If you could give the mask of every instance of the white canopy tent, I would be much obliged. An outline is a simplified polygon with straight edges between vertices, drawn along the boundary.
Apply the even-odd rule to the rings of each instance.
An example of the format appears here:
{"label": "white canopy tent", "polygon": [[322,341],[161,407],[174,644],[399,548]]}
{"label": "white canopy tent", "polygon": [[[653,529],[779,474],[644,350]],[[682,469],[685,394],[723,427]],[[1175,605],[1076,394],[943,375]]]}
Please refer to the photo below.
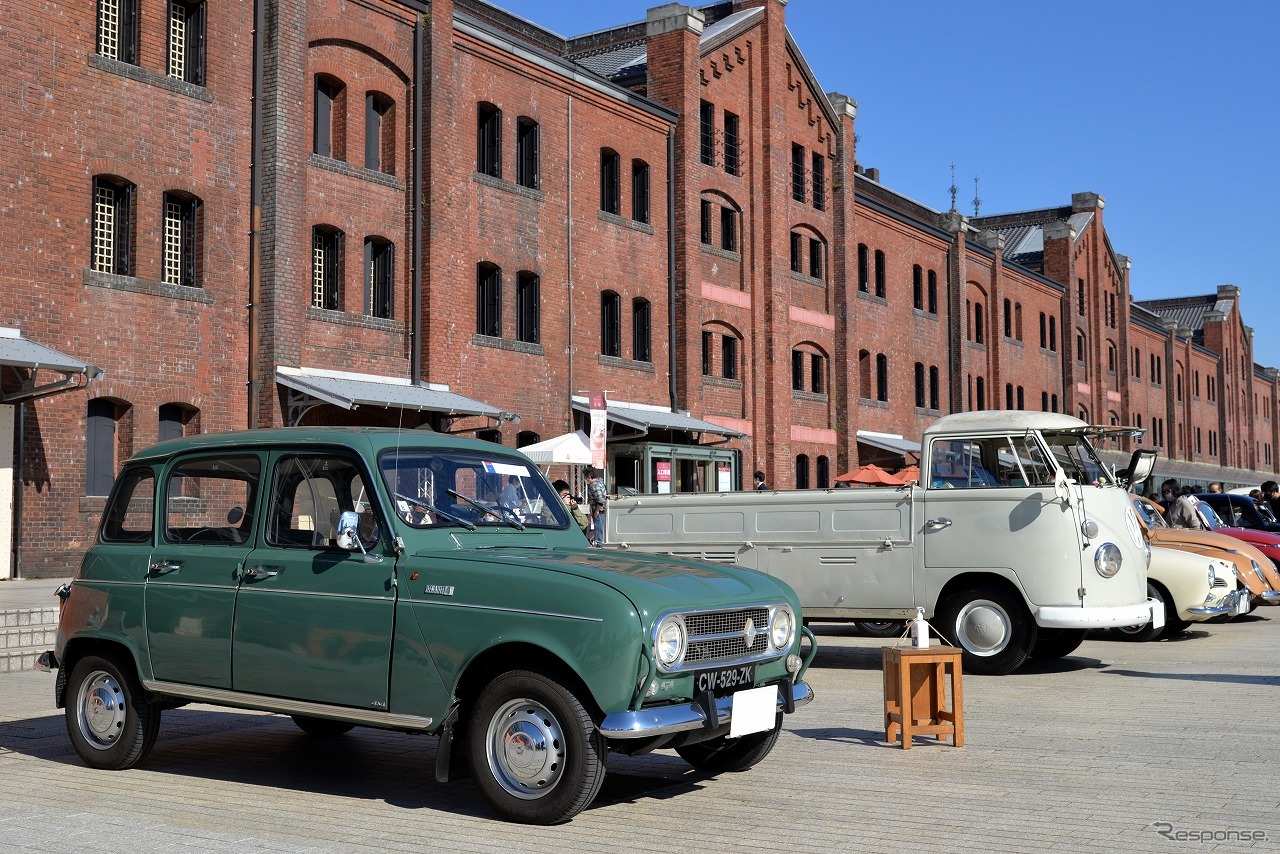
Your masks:
{"label": "white canopy tent", "polygon": [[551,465],[590,465],[592,461],[589,439],[583,431],[580,430],[520,448],[519,451],[527,456],[536,464],[544,466]]}

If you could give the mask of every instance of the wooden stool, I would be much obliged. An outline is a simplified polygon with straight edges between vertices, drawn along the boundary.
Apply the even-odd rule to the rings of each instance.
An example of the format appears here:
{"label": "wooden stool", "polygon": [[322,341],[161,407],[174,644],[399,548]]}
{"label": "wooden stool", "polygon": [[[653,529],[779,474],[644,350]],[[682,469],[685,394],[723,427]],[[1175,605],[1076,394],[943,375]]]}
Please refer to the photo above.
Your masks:
{"label": "wooden stool", "polygon": [[[963,698],[960,648],[946,646],[934,646],[926,649],[883,647],[883,665],[886,741],[893,743],[899,733],[903,749],[910,749],[914,735],[935,735],[940,742],[949,734],[955,747],[963,747]],[[949,664],[951,671],[951,711],[947,710],[944,696],[946,684],[945,670]]]}

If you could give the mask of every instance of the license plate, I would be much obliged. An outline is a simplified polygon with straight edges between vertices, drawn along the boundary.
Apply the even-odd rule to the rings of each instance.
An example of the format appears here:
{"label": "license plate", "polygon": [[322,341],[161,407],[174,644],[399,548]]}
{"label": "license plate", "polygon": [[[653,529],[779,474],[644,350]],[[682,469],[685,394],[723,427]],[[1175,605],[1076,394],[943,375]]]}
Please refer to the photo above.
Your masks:
{"label": "license plate", "polygon": [[694,693],[699,694],[710,691],[714,696],[726,696],[737,690],[754,686],[756,664],[746,664],[737,666],[698,671],[694,677]]}

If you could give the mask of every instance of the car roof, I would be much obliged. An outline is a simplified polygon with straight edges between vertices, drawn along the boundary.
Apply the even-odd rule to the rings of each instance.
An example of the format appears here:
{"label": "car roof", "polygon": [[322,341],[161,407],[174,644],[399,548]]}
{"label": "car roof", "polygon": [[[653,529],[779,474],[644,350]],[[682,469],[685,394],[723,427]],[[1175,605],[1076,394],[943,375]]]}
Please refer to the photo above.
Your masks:
{"label": "car roof", "polygon": [[130,457],[131,461],[152,461],[191,451],[231,448],[242,449],[268,449],[286,446],[338,446],[355,447],[375,452],[394,447],[469,450],[508,455],[519,453],[512,449],[477,439],[443,434],[427,430],[372,427],[280,427],[216,433],[206,433],[164,441],[139,451]]}

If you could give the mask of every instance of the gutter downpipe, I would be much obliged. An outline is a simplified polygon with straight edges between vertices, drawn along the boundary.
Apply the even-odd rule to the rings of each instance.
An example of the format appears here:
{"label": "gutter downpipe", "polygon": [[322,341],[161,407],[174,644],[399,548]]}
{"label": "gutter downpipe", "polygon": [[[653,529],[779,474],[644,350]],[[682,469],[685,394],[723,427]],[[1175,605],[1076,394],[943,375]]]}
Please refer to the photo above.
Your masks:
{"label": "gutter downpipe", "polygon": [[422,189],[422,131],[423,107],[424,15],[420,12],[416,15],[415,24],[414,58],[413,151],[412,204],[413,208],[412,227],[412,254],[410,346],[410,379],[415,386],[422,382],[421,358],[422,302],[422,210],[423,204]]}
{"label": "gutter downpipe", "polygon": [[248,340],[247,427],[251,429],[259,426],[259,337],[258,332],[261,277],[261,230],[262,209],[261,166],[263,142],[262,117],[263,83],[265,63],[265,0],[255,0],[254,8],[252,101],[251,112],[251,162],[250,173],[251,217],[249,237],[249,298],[247,306]]}
{"label": "gutter downpipe", "polygon": [[566,433],[573,430],[574,357],[575,353],[573,334],[575,325],[574,316],[573,240],[573,132],[573,121],[572,117],[573,97],[571,93],[567,98],[566,144],[566,175],[567,179],[566,198],[567,227],[566,232],[566,274],[568,293],[567,307],[568,349],[568,360],[566,406]]}
{"label": "gutter downpipe", "polygon": [[668,301],[669,335],[668,353],[669,359],[669,390],[672,412],[679,411],[676,349],[677,335],[676,306],[676,264],[675,199],[674,169],[675,163],[675,129],[673,125],[668,132],[667,149],[668,253]]}
{"label": "gutter downpipe", "polygon": [[13,503],[14,514],[13,531],[13,563],[12,580],[19,580],[23,578],[22,569],[22,533],[23,511],[23,489],[25,477],[25,403],[18,403],[16,409],[17,426],[16,479]]}

